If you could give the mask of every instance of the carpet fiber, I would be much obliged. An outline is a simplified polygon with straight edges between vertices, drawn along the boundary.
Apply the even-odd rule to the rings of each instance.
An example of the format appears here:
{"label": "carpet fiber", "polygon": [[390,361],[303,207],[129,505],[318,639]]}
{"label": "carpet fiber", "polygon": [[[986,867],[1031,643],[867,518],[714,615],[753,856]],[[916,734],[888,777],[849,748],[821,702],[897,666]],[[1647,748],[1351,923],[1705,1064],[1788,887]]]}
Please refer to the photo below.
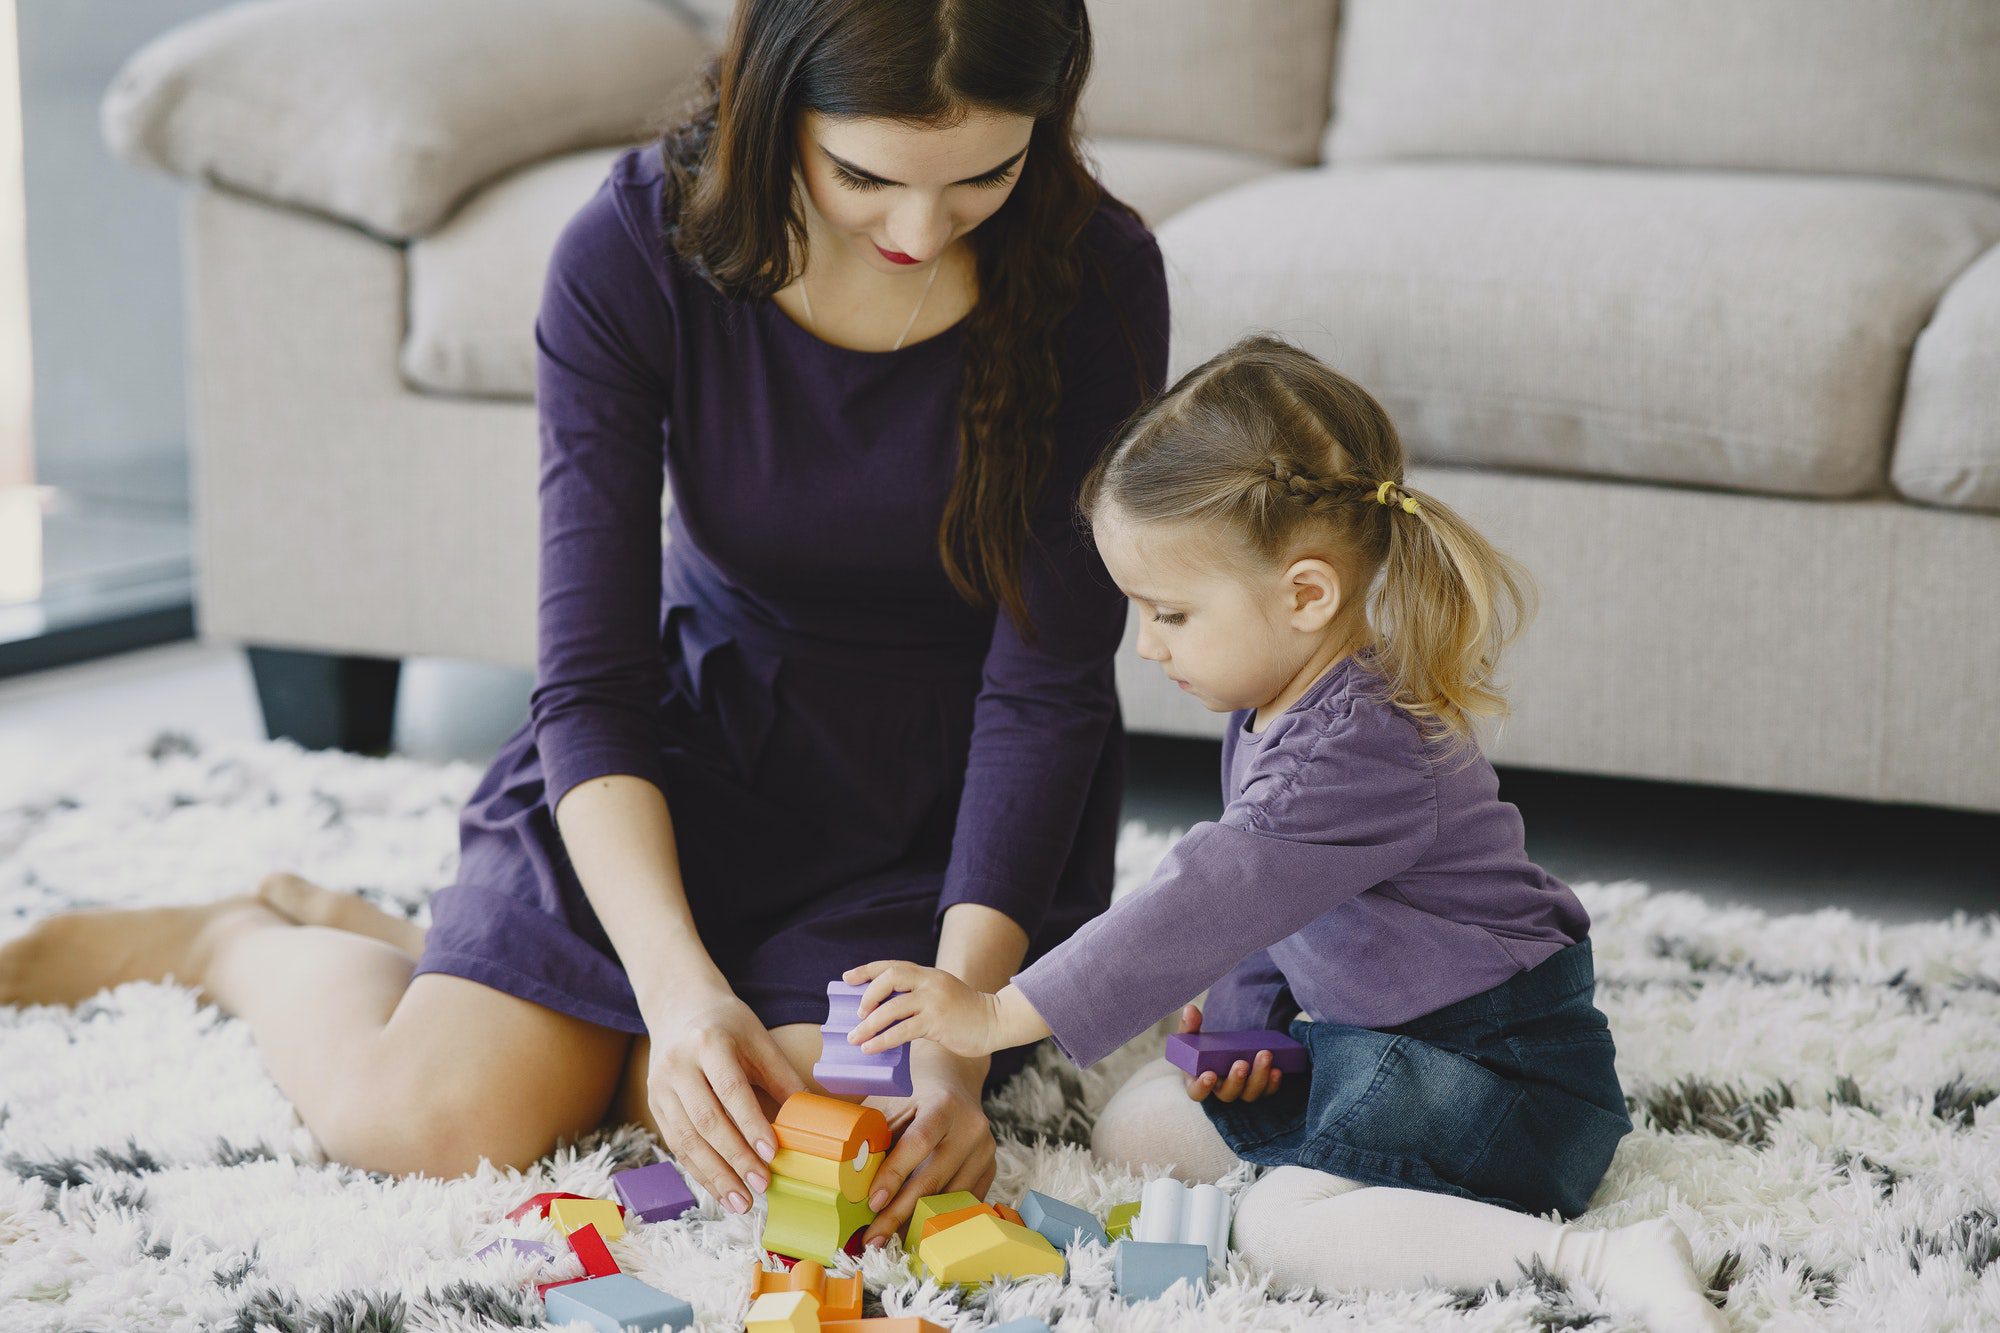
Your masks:
{"label": "carpet fiber", "polygon": [[[2000,950],[1993,916],[1884,927],[1835,910],[1780,918],[1617,882],[1575,886],[1592,915],[1600,1004],[1609,1015],[1635,1122],[1584,1223],[1611,1225],[1665,1213],[1681,1223],[1736,1328],[1952,1329],[2000,1327]],[[566,1145],[526,1174],[489,1169],[462,1179],[391,1178],[328,1164],[262,1067],[246,1030],[176,986],[139,983],[108,991],[75,1009],[0,1009],[0,1329],[493,1330],[543,1322],[522,1262],[469,1258],[487,1240],[536,1228],[504,1221],[506,1209],[537,1190],[604,1194],[612,1172],[658,1159],[654,1142],[632,1127]],[[171,731],[141,749],[74,755],[0,783],[0,940],[61,908],[201,901],[249,890],[266,871],[286,868],[422,919],[427,894],[453,877],[456,812],[480,775],[474,768],[304,752],[289,744],[214,745]],[[911,1278],[895,1246],[864,1260],[870,1313],[918,1313],[963,1330],[1033,1313],[1062,1329],[1620,1329],[1638,1326],[1595,1294],[1533,1273],[1486,1292],[1437,1290],[1365,1295],[1279,1292],[1237,1255],[1205,1302],[1117,1303],[1107,1253],[1090,1245],[1073,1253],[1070,1279],[1013,1283],[966,1300]],[[1126,1074],[1159,1051],[1157,1034],[1080,1074],[1044,1044],[1026,1073],[988,1103],[1002,1145],[994,1199],[1012,1203],[1033,1187],[1099,1211],[1139,1195],[1141,1179],[1089,1155],[1091,1118]],[[692,1302],[704,1329],[741,1328],[759,1224],[707,1204],[680,1223],[640,1228],[613,1247],[626,1271]],[[1120,891],[1140,885],[1171,836],[1131,825],[1120,842]],[[1222,1182],[1234,1192],[1253,1176],[1246,1166]]]}

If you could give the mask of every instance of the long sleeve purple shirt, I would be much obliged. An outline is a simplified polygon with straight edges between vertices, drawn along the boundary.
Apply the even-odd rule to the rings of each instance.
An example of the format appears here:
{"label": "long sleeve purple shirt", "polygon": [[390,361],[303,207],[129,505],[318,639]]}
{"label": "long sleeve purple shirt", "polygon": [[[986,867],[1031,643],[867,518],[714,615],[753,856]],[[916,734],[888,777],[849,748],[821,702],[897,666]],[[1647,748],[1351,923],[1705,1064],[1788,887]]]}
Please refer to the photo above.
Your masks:
{"label": "long sleeve purple shirt", "polygon": [[[1062,377],[1051,472],[1033,510],[1035,540],[1023,557],[1023,592],[1040,637],[1030,643],[1006,616],[966,604],[949,583],[934,546],[953,476],[964,347],[960,325],[893,352],[847,350],[816,339],[768,301],[730,301],[703,282],[662,240],[666,181],[652,149],[624,153],[597,194],[567,225],[552,255],[536,328],[542,445],[539,662],[530,710],[551,810],[576,783],[615,772],[663,784],[657,726],[667,617],[698,677],[704,653],[726,642],[754,645],[759,671],[792,655],[959,682],[977,695],[953,843],[935,915],[961,901],[987,904],[1037,933],[1074,842],[1091,772],[1118,715],[1111,663],[1122,633],[1125,602],[1071,516],[1078,483],[1122,420],[1164,381],[1168,337],[1165,271],[1156,241],[1137,220],[1103,204],[1085,229],[1082,295],[1053,337]],[[757,724],[726,712],[717,721],[732,742]],[[663,550],[662,484],[674,498]]]}
{"label": "long sleeve purple shirt", "polygon": [[1290,1017],[1283,995],[1314,1020],[1377,1028],[1397,1025],[1499,984],[1588,934],[1588,915],[1569,887],[1527,859],[1518,809],[1498,797],[1498,778],[1486,757],[1433,762],[1407,712],[1369,696],[1381,680],[1351,656],[1340,661],[1260,734],[1249,730],[1250,710],[1234,713],[1223,743],[1224,811],[1217,821],[1199,823],[1171,849],[1148,885],[1125,896],[1013,979],[1077,1066],[1093,1064],[1211,986],[1202,1026],[1212,1031],[1280,1026]]}

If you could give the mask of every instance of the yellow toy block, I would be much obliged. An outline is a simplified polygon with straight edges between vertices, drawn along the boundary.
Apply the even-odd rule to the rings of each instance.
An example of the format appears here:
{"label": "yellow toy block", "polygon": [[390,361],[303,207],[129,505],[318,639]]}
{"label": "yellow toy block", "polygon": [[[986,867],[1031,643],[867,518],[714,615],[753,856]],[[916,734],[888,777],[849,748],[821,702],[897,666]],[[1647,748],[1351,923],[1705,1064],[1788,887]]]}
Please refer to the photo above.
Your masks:
{"label": "yellow toy block", "polygon": [[555,1200],[550,1204],[548,1218],[562,1234],[567,1235],[585,1225],[597,1226],[600,1237],[607,1242],[623,1237],[626,1232],[618,1204],[609,1200],[564,1198]]}
{"label": "yellow toy block", "polygon": [[787,1098],[773,1124],[778,1147],[833,1161],[864,1161],[867,1155],[888,1150],[891,1138],[886,1118],[880,1110],[809,1092],[800,1092]]}
{"label": "yellow toy block", "polygon": [[875,1214],[864,1202],[851,1201],[839,1192],[782,1175],[773,1175],[766,1196],[768,1212],[762,1243],[767,1250],[796,1259],[811,1259],[823,1265],[834,1263],[850,1236],[875,1218]]}
{"label": "yellow toy block", "polygon": [[1045,1274],[1061,1277],[1066,1269],[1063,1258],[1042,1234],[993,1214],[980,1213],[934,1233],[920,1243],[920,1260],[927,1273],[940,1283],[972,1284],[988,1282],[999,1276],[1022,1277]]}
{"label": "yellow toy block", "polygon": [[877,1150],[859,1158],[837,1161],[785,1148],[778,1148],[769,1164],[772,1174],[794,1178],[823,1188],[839,1190],[849,1201],[860,1202],[868,1197],[869,1189],[886,1153]]}
{"label": "yellow toy block", "polygon": [[1133,1225],[1141,1206],[1138,1201],[1115,1205],[1109,1212],[1106,1229],[1108,1238],[1114,1243],[1119,1240],[1131,1238]]}
{"label": "yellow toy block", "polygon": [[746,1333],[820,1333],[819,1302],[810,1291],[795,1291],[761,1293],[753,1301],[746,1317]]}
{"label": "yellow toy block", "polygon": [[758,1265],[753,1272],[752,1299],[768,1292],[802,1291],[811,1292],[820,1301],[819,1314],[820,1322],[860,1319],[863,1300],[863,1281],[858,1273],[842,1276],[826,1274],[823,1265],[811,1259],[799,1259],[790,1270],[773,1271]]}
{"label": "yellow toy block", "polygon": [[905,1232],[904,1241],[906,1252],[915,1255],[926,1222],[939,1215],[978,1205],[981,1201],[969,1191],[957,1191],[919,1198]]}

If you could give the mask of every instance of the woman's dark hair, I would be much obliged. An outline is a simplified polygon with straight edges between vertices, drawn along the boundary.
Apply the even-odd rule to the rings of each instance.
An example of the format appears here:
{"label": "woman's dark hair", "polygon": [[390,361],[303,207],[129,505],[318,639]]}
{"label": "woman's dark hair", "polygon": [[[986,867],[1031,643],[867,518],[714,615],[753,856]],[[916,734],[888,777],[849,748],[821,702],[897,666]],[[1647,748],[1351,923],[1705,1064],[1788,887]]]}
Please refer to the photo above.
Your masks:
{"label": "woman's dark hair", "polygon": [[790,283],[808,233],[794,186],[798,115],[883,118],[918,126],[951,126],[976,110],[1020,114],[1036,120],[1019,178],[1005,203],[967,237],[976,257],[979,299],[964,323],[964,379],[959,414],[958,464],[937,537],[942,564],[958,593],[974,605],[998,604],[1031,636],[1020,570],[1036,501],[1051,468],[1053,418],[1061,396],[1055,327],[1075,305],[1081,284],[1079,236],[1104,195],[1075,144],[1074,115],[1091,64],[1091,38],[1082,0],[740,0],[726,48],[707,70],[690,114],[660,139],[659,151],[669,182],[667,241],[707,282],[732,299],[764,299]]}

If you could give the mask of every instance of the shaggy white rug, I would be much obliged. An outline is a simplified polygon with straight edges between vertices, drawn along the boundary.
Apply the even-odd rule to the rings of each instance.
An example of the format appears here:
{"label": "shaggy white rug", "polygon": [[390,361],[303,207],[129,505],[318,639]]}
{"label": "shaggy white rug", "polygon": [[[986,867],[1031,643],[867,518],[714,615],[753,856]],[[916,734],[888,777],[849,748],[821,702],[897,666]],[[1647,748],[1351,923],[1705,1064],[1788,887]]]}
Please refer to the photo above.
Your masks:
{"label": "shaggy white rug", "polygon": [[[2000,1108],[2000,949],[1992,917],[1884,927],[1835,910],[1777,918],[1624,883],[1576,886],[1593,917],[1600,1003],[1610,1016],[1635,1121],[1585,1223],[1617,1224],[1664,1212],[1684,1226],[1735,1327],[1897,1330],[2000,1328]],[[243,1027],[173,986],[134,983],[74,1009],[0,1009],[0,1330],[488,1330],[543,1322],[523,1264],[470,1258],[490,1238],[534,1230],[504,1222],[506,1209],[537,1190],[604,1194],[611,1172],[658,1159],[654,1143],[633,1127],[584,1140],[522,1174],[490,1170],[458,1180],[395,1179],[328,1164],[263,1069]],[[456,811],[479,777],[475,768],[305,752],[287,743],[225,747],[166,732],[141,750],[79,755],[35,773],[6,775],[0,794],[0,939],[55,909],[202,900],[246,890],[271,869],[290,869],[421,917],[427,893],[453,876]],[[970,1329],[1032,1313],[1065,1331],[1219,1328],[1625,1329],[1636,1325],[1593,1295],[1536,1273],[1487,1292],[1422,1291],[1370,1296],[1276,1292],[1238,1256],[1204,1303],[1117,1303],[1105,1251],[1080,1249],[1067,1282],[1033,1279],[967,1301],[911,1278],[894,1246],[863,1263],[871,1305]],[[1047,1048],[988,1108],[1003,1141],[994,1198],[1011,1202],[1033,1187],[1098,1210],[1139,1195],[1141,1180],[1088,1154],[1088,1125],[1119,1080],[1159,1049],[1155,1035],[1081,1076]],[[735,1218],[709,1203],[680,1223],[642,1227],[614,1247],[626,1270],[693,1303],[704,1329],[739,1328],[757,1248],[756,1214]],[[1129,826],[1120,845],[1121,890],[1141,883],[1172,835]]]}

